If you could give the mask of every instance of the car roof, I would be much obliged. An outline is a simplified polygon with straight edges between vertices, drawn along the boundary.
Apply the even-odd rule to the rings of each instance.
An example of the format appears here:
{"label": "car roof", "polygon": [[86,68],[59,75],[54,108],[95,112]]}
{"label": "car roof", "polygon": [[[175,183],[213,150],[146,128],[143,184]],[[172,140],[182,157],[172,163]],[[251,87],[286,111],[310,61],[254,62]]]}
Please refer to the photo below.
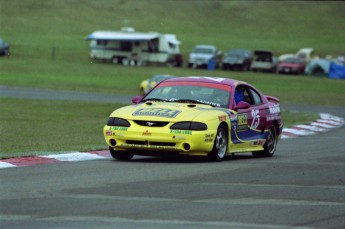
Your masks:
{"label": "car roof", "polygon": [[187,77],[178,77],[165,80],[164,82],[199,82],[214,83],[223,84],[231,86],[235,86],[239,84],[243,84],[251,86],[251,85],[245,82],[233,79],[225,78],[210,77],[200,76],[191,76]]}
{"label": "car roof", "polygon": [[250,49],[242,48],[233,48],[227,51],[228,52],[251,52],[251,50]]}
{"label": "car roof", "polygon": [[273,52],[269,50],[254,50],[254,54],[257,55],[273,55]]}
{"label": "car roof", "polygon": [[215,49],[216,47],[212,45],[196,45],[195,48],[210,48]]}

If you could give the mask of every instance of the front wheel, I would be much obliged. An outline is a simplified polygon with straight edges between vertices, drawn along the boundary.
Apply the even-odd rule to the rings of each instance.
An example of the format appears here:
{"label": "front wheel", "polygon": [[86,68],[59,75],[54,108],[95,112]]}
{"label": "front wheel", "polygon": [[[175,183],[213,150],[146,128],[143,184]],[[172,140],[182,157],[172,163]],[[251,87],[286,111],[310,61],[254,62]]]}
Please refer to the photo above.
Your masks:
{"label": "front wheel", "polygon": [[266,141],[264,145],[264,149],[263,151],[253,152],[253,156],[258,157],[272,157],[274,154],[276,149],[277,143],[277,129],[275,125],[272,125],[270,128]]}
{"label": "front wheel", "polygon": [[220,126],[217,131],[217,133],[216,137],[214,141],[214,145],[212,151],[208,154],[208,158],[213,161],[219,161],[223,160],[227,152],[228,142],[227,135],[226,131],[224,127]]}
{"label": "front wheel", "polygon": [[135,154],[125,151],[117,151],[115,150],[111,147],[109,147],[110,153],[113,158],[121,161],[128,161],[132,159],[134,155]]}

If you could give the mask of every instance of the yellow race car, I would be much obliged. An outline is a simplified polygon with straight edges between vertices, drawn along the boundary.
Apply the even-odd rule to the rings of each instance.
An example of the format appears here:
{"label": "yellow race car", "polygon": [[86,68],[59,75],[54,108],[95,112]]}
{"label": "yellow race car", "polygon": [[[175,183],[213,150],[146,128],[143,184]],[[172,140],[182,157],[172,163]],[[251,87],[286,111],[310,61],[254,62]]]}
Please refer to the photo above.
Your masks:
{"label": "yellow race car", "polygon": [[167,79],[173,78],[175,76],[167,75],[154,75],[154,76],[141,82],[140,87],[140,95],[144,95],[148,92],[158,83]]}
{"label": "yellow race car", "polygon": [[220,161],[227,155],[244,152],[251,152],[255,156],[262,156],[271,157],[275,152],[278,141],[281,135],[283,126],[280,113],[279,99],[264,95],[251,85],[247,83],[230,79],[206,77],[177,77],[160,82],[147,94],[143,97],[138,96],[133,98],[134,105],[127,106],[116,110],[111,114],[107,123],[104,128],[104,136],[113,157],[119,160],[129,160],[135,155],[143,155],[162,156],[170,154],[198,156],[207,156],[210,160]]}

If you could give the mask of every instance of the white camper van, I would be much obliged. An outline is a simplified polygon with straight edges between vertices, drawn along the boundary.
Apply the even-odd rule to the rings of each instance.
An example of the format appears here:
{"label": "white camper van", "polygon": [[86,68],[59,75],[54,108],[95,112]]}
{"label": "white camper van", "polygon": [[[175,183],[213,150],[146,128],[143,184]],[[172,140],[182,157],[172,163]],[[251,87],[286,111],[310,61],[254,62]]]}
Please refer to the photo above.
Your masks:
{"label": "white camper van", "polygon": [[145,33],[141,32],[137,32],[132,28],[125,27],[120,30],[122,31],[96,31],[86,37],[86,40],[90,40],[90,58],[98,60],[108,60],[115,64],[134,65],[140,65],[152,63],[164,63],[171,64],[175,66],[182,66],[183,59],[179,49],[180,41],[177,40],[175,34],[161,34],[157,32],[149,32]]}

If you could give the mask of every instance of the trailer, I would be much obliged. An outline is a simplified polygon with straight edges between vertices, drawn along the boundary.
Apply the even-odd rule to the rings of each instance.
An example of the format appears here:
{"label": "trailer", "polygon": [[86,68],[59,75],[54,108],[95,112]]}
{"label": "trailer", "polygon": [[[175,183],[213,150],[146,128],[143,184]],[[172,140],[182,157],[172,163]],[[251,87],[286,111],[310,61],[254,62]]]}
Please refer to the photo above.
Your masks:
{"label": "trailer", "polygon": [[182,66],[183,60],[179,47],[181,43],[177,38],[175,34],[163,34],[156,32],[137,32],[132,28],[125,27],[118,31],[96,31],[86,37],[86,40],[90,41],[90,58],[97,60],[102,60],[109,61],[114,64],[133,65],[144,65],[152,63],[169,64],[175,66]]}

